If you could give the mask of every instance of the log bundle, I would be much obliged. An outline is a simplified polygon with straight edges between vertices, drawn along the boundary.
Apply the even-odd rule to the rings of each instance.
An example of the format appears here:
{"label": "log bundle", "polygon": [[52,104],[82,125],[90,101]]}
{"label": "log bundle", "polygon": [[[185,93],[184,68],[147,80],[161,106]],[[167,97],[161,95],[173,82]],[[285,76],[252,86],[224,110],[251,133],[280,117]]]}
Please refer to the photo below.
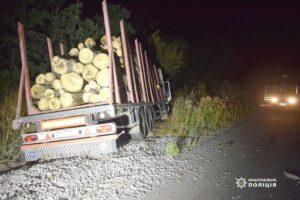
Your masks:
{"label": "log bundle", "polygon": [[[31,88],[31,95],[37,108],[42,111],[55,110],[62,108],[66,108],[84,104],[104,102],[107,102],[109,98],[109,59],[107,51],[106,37],[104,35],[101,39],[99,46],[94,39],[88,38],[83,42],[79,43],[76,47],[70,48],[69,55],[62,57],[58,56],[54,56],[51,61],[51,71],[44,74],[39,74],[36,78],[35,83]],[[120,37],[113,37],[113,45],[114,51],[120,62],[120,68],[124,68],[123,63],[121,42]]]}

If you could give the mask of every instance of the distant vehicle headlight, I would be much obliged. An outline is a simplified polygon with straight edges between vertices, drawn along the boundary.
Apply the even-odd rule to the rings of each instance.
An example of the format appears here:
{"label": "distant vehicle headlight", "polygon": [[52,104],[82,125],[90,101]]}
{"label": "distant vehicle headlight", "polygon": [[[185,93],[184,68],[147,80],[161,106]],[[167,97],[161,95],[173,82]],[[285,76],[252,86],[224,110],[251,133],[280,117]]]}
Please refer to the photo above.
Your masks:
{"label": "distant vehicle headlight", "polygon": [[278,101],[278,97],[273,97],[269,100],[273,103],[277,103]]}
{"label": "distant vehicle headlight", "polygon": [[289,104],[296,104],[297,103],[297,99],[294,97],[289,97],[288,100],[287,100]]}

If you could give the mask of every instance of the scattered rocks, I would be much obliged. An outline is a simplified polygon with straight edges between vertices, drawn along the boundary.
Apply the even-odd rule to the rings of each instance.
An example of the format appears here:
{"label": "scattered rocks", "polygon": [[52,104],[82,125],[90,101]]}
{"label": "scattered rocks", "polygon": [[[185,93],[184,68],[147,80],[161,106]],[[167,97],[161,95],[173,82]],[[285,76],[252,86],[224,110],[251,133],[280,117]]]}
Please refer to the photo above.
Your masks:
{"label": "scattered rocks", "polygon": [[5,199],[15,198],[18,199],[78,199],[79,197],[83,199],[130,199],[134,198],[139,199],[146,192],[165,184],[170,181],[178,181],[178,174],[185,169],[187,164],[186,159],[178,158],[172,158],[165,156],[164,150],[167,143],[173,139],[169,137],[153,139],[142,142],[132,142],[119,149],[116,154],[103,156],[98,158],[80,157],[75,158],[61,159],[49,162],[36,164],[29,168],[24,167],[20,169],[10,171],[4,174],[0,175],[0,198]]}

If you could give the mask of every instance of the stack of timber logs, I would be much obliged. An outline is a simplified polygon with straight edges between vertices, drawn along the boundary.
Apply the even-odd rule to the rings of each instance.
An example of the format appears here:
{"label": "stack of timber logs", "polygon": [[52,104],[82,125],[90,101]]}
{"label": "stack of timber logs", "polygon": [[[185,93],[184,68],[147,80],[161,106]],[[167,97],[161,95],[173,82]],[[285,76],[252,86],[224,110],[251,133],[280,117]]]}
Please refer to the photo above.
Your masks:
{"label": "stack of timber logs", "polygon": [[[67,56],[54,56],[51,62],[51,71],[44,74],[39,74],[36,78],[35,83],[31,88],[31,94],[38,109],[42,111],[55,110],[62,108],[66,108],[89,103],[107,102],[109,98],[109,59],[107,51],[107,45],[106,38],[104,35],[101,39],[101,44],[97,45],[96,41],[92,38],[88,38],[83,42],[78,44],[77,47],[71,48]],[[119,59],[118,63],[121,69],[124,68],[123,62],[121,41],[120,37],[112,37],[113,48],[117,58]]]}

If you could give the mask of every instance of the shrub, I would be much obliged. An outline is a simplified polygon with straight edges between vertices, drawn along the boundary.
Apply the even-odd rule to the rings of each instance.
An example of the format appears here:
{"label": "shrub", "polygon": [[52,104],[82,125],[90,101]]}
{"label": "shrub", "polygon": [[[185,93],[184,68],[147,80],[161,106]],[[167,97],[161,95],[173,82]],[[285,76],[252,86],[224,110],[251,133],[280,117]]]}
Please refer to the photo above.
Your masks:
{"label": "shrub", "polygon": [[166,147],[165,152],[167,156],[179,156],[180,152],[180,150],[177,144],[175,143],[177,142],[170,142],[168,143],[167,143]]}
{"label": "shrub", "polygon": [[188,95],[186,91],[180,91],[174,101],[173,107],[173,111],[169,118],[162,126],[160,133],[166,134],[170,133],[175,136],[184,137],[188,136],[195,137],[202,135],[208,136],[218,132],[219,131],[227,128],[247,116],[250,112],[249,106],[248,106],[243,98],[244,92],[237,87],[226,83],[223,91],[218,91],[214,94],[219,94],[219,96],[207,96],[206,94],[205,87],[198,87],[198,89],[193,89]]}
{"label": "shrub", "polygon": [[12,93],[4,98],[5,99],[0,102],[0,166],[3,165],[9,164],[9,163],[17,161],[18,157],[19,149],[19,136],[17,132],[12,129],[12,121],[15,117],[16,105],[17,96],[16,93]]}

